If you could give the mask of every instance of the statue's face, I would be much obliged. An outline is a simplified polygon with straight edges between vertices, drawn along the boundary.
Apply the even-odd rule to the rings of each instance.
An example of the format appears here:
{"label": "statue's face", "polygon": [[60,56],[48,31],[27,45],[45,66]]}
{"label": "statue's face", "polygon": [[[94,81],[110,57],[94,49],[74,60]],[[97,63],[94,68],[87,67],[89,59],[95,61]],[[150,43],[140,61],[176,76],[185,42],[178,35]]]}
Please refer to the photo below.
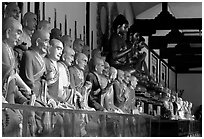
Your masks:
{"label": "statue's face", "polygon": [[22,32],[22,25],[18,22],[16,22],[14,26],[14,27],[9,28],[7,32],[7,36],[8,42],[11,46],[16,46],[20,40],[20,39]]}
{"label": "statue's face", "polygon": [[83,47],[84,46],[84,42],[81,40],[80,40],[75,44],[74,49],[75,51],[79,53],[82,53]]}
{"label": "statue's face", "polygon": [[104,68],[104,61],[103,60],[99,60],[96,66],[96,69],[95,69],[98,74],[103,74]]}
{"label": "statue's face", "polygon": [[175,102],[176,99],[175,96],[172,96],[172,102]]}
{"label": "statue's face", "polygon": [[119,33],[124,35],[127,34],[128,30],[128,26],[130,25],[127,24],[122,24],[124,25],[120,26],[119,31]]}
{"label": "statue's face", "polygon": [[37,16],[34,14],[32,14],[31,17],[30,16],[27,20],[27,25],[26,25],[28,29],[32,31],[35,30],[37,23]]}
{"label": "statue's face", "polygon": [[124,77],[124,82],[127,84],[129,84],[130,80],[131,74],[127,72],[125,72]]}
{"label": "statue's face", "polygon": [[87,66],[88,59],[85,55],[83,56],[76,60],[78,61],[76,63],[79,68],[79,69],[84,70],[85,70],[86,65]]}
{"label": "statue's face", "polygon": [[65,44],[66,46],[71,48],[72,46],[72,39],[73,38],[69,37],[68,37],[66,42],[65,40]]}
{"label": "statue's face", "polygon": [[116,71],[112,73],[111,76],[112,80],[115,80],[117,76],[117,71]]}
{"label": "statue's face", "polygon": [[64,62],[69,66],[71,66],[73,64],[75,52],[73,51],[67,51],[64,55]]}
{"label": "statue's face", "polygon": [[19,20],[20,9],[19,8],[16,4],[13,4],[10,8],[7,14],[8,17],[13,17],[17,20]]}
{"label": "statue's face", "polygon": [[60,60],[60,58],[62,54],[63,48],[63,44],[60,42],[56,43],[50,48],[50,54],[49,55],[52,60],[56,61]]}
{"label": "statue's face", "polygon": [[41,53],[46,54],[47,54],[48,49],[49,45],[49,40],[50,36],[48,32],[43,32],[45,33],[44,36],[43,35],[40,39],[39,37],[38,46],[39,48]]}
{"label": "statue's face", "polygon": [[104,63],[104,69],[103,73],[107,78],[109,76],[109,72],[110,66],[108,63]]}
{"label": "statue's face", "polygon": [[43,30],[45,30],[47,32],[51,33],[51,24],[47,24],[47,22],[45,26],[42,27],[44,27]]}
{"label": "statue's face", "polygon": [[135,78],[131,78],[131,84],[133,88],[136,88],[137,84],[137,80],[138,81],[136,77]]}
{"label": "statue's face", "polygon": [[89,58],[90,54],[90,47],[87,45],[86,44],[83,48],[82,52]]}
{"label": "statue's face", "polygon": [[124,80],[124,72],[121,70],[119,70],[118,73],[118,79],[120,80]]}

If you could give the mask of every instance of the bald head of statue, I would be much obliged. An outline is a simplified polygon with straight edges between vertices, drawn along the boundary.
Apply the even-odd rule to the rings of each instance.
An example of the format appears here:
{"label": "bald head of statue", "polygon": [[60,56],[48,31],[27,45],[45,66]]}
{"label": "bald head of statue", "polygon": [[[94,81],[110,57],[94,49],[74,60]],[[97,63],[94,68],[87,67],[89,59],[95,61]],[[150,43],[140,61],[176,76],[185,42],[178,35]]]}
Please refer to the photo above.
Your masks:
{"label": "bald head of statue", "polygon": [[104,68],[104,60],[103,59],[99,57],[95,57],[93,60],[93,64],[92,62],[93,66],[93,70],[99,74],[103,74]]}
{"label": "bald head of statue", "polygon": [[73,49],[74,49],[76,53],[82,53],[83,48],[84,44],[84,43],[81,39],[77,38],[76,38],[73,43]]}
{"label": "bald head of statue", "polygon": [[66,47],[70,47],[71,49],[72,45],[72,39],[70,35],[63,35],[60,39],[62,42],[65,48]]}
{"label": "bald head of statue", "polygon": [[75,56],[75,66],[76,66],[80,69],[84,71],[86,66],[87,66],[88,59],[86,55],[82,53],[76,53]]}
{"label": "bald head of statue", "polygon": [[124,71],[119,69],[118,69],[117,73],[118,71],[117,78],[118,80],[123,81],[124,79]]}
{"label": "bald head of statue", "polygon": [[131,73],[128,71],[124,71],[124,82],[127,84],[131,83],[130,82]]}
{"label": "bald head of statue", "polygon": [[110,69],[109,71],[110,67],[110,66],[108,62],[104,61],[104,67],[103,74],[107,77],[109,77],[109,73]]}
{"label": "bald head of statue", "polygon": [[50,38],[49,32],[48,32],[41,30],[36,30],[33,34],[31,38],[32,48],[39,52],[40,54],[45,55],[47,54],[49,43],[49,36]]}
{"label": "bald head of statue", "polygon": [[23,17],[23,27],[31,31],[35,30],[37,23],[37,15],[31,12],[29,12],[25,13],[25,15]]}
{"label": "bald head of statue", "polygon": [[51,31],[50,35],[50,39],[55,39],[53,38],[60,40],[60,39],[62,35],[62,34],[61,30],[57,28],[53,28]]}
{"label": "bald head of statue", "polygon": [[111,80],[115,80],[117,76],[117,69],[113,67],[110,67],[109,70],[109,75]]}
{"label": "bald head of statue", "polygon": [[55,61],[56,61],[60,60],[60,58],[62,54],[63,49],[63,45],[61,41],[56,39],[52,39],[50,42],[50,45],[47,56],[49,56],[47,57]]}
{"label": "bald head of statue", "polygon": [[134,76],[130,76],[130,85],[134,88],[136,88],[137,84],[137,80],[138,81],[136,77]]}
{"label": "bald head of statue", "polygon": [[68,47],[64,47],[61,58],[61,62],[62,60],[67,66],[71,66],[73,64],[75,55],[75,52],[72,48]]}
{"label": "bald head of statue", "polygon": [[49,21],[45,20],[42,20],[38,22],[37,29],[42,30],[44,30],[50,33],[51,33],[51,23],[50,25]]}
{"label": "bald head of statue", "polygon": [[5,13],[5,18],[12,17],[16,19],[17,20],[19,20],[20,9],[16,2],[12,2],[10,3],[6,6]]}
{"label": "bald head of statue", "polygon": [[82,52],[83,53],[89,58],[90,58],[90,46],[86,45],[84,45]]}
{"label": "bald head of statue", "polygon": [[18,44],[19,40],[20,42],[20,37],[22,33],[22,26],[19,21],[13,18],[14,17],[8,17],[10,18],[5,18],[2,23],[2,37],[3,41],[7,41],[6,42],[9,46],[13,47]]}

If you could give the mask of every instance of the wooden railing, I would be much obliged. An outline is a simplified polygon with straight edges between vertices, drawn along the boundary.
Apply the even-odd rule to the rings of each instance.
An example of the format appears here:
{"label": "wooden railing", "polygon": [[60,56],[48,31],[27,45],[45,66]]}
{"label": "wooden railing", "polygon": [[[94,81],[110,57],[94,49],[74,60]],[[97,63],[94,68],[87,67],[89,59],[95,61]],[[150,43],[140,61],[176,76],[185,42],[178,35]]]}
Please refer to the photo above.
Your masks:
{"label": "wooden railing", "polygon": [[[102,137],[119,136],[123,137],[128,136],[140,136],[138,137],[147,136],[145,137],[151,136],[151,125],[152,121],[154,118],[152,116],[144,115],[120,114],[116,113],[93,111],[77,110],[61,109],[55,108],[57,109],[41,107],[36,107],[24,105],[12,104],[3,103],[2,106],[4,108],[20,109],[23,113],[23,131],[22,136],[26,138],[28,131],[27,127],[28,121],[28,116],[29,112],[33,111],[54,112],[63,113],[67,113],[72,116],[71,117],[71,124],[72,129],[64,129],[66,133],[66,131],[71,130],[71,135],[69,136],[80,136],[76,130],[75,126],[76,124],[76,117],[80,115],[85,114],[92,117],[96,117],[97,125],[98,123],[97,129],[90,129],[88,134],[93,134],[95,131],[94,136]],[[159,132],[158,131],[154,129],[153,131]]]}
{"label": "wooden railing", "polygon": [[[28,116],[31,111],[40,112],[49,112],[53,113],[56,112],[62,114],[68,114],[70,119],[69,126],[64,126],[65,136],[78,137],[83,136],[80,134],[82,128],[86,126],[93,121],[93,119],[89,121],[86,125],[79,126],[78,122],[80,115],[82,118],[85,114],[88,117],[94,117],[95,125],[89,125],[89,129],[85,128],[88,136],[103,137],[148,137],[152,136],[156,137],[161,136],[169,137],[170,136],[174,137],[179,136],[201,136],[201,132],[200,130],[201,124],[199,121],[179,120],[162,120],[156,117],[148,115],[142,115],[122,114],[106,112],[94,111],[77,110],[61,109],[57,109],[41,107],[36,107],[24,105],[12,104],[3,103],[2,106],[4,108],[18,109],[22,111],[23,119],[23,131],[22,136],[25,137],[28,135]],[[63,124],[69,124],[64,122]],[[65,133],[69,132],[69,134]]]}

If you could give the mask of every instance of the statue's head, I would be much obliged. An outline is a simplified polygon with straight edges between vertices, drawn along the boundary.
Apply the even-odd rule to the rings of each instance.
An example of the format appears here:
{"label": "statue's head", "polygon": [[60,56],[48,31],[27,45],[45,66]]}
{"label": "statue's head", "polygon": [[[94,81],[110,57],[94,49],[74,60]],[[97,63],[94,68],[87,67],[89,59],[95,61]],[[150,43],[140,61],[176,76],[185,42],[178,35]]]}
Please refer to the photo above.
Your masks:
{"label": "statue's head", "polygon": [[56,28],[53,28],[51,31],[50,35],[50,39],[55,39],[53,38],[60,40],[61,36],[62,38],[62,33],[60,29]]}
{"label": "statue's head", "polygon": [[123,35],[127,33],[128,31],[129,22],[128,21],[124,15],[119,14],[115,19],[113,22],[113,28],[114,32],[115,32],[119,33]]}
{"label": "statue's head", "polygon": [[171,102],[175,102],[176,101],[176,97],[173,95],[171,95]]}
{"label": "statue's head", "polygon": [[75,67],[76,65],[79,69],[84,71],[86,66],[87,66],[88,59],[86,55],[82,53],[76,53],[75,56]]}
{"label": "statue's head", "polygon": [[119,69],[118,69],[117,73],[118,72],[117,76],[118,74],[117,78],[118,80],[123,81],[124,79],[124,71]]}
{"label": "statue's head", "polygon": [[2,23],[2,39],[6,41],[7,42],[9,46],[13,47],[18,44],[18,43],[20,40],[20,39],[22,32],[22,26],[19,21],[15,19],[12,17],[7,17],[9,18],[5,18]]}
{"label": "statue's head", "polygon": [[48,50],[49,44],[49,39],[50,37],[49,32],[47,32],[43,30],[36,30],[33,34],[31,38],[32,47],[36,49],[40,54],[46,55]]}
{"label": "statue's head", "polygon": [[98,73],[99,74],[103,74],[104,68],[104,60],[99,57],[95,57],[93,60],[93,65],[94,71]]}
{"label": "statue's head", "polygon": [[110,80],[115,80],[117,76],[117,69],[113,67],[110,67],[109,70]]}
{"label": "statue's head", "polygon": [[71,66],[73,64],[75,55],[75,52],[72,48],[68,47],[64,47],[63,53],[62,54],[62,58],[61,56],[63,63],[64,61],[66,65],[67,64],[69,66]]}
{"label": "statue's head", "polygon": [[90,46],[86,45],[84,45],[82,52],[83,53],[88,57],[89,60],[90,57]]}
{"label": "statue's head", "polygon": [[64,46],[64,47],[68,47],[72,48],[72,39],[70,35],[63,35],[60,40],[61,40]]}
{"label": "statue's head", "polygon": [[37,29],[42,30],[44,30],[50,33],[51,33],[51,23],[50,25],[49,21],[45,20],[42,20],[38,22]]}
{"label": "statue's head", "polygon": [[48,52],[50,53],[47,54],[49,58],[55,61],[61,60],[60,59],[60,58],[62,54],[63,49],[63,45],[61,41],[56,39],[52,39],[50,42],[50,46]]}
{"label": "statue's head", "polygon": [[10,3],[6,6],[5,13],[5,18],[12,17],[16,19],[17,20],[19,20],[20,9],[16,2],[12,2]]}
{"label": "statue's head", "polygon": [[109,71],[110,67],[110,66],[108,62],[104,61],[104,69],[103,74],[107,77],[109,77],[109,73],[110,69]]}
{"label": "statue's head", "polygon": [[138,80],[137,79],[135,76],[130,76],[130,85],[134,88],[136,88]]}
{"label": "statue's head", "polygon": [[23,17],[23,27],[31,31],[35,30],[37,23],[37,15],[31,12],[27,12]]}
{"label": "statue's head", "polygon": [[82,53],[83,48],[84,44],[84,41],[80,40],[82,39],[76,38],[73,43],[73,49],[74,49],[76,53]]}
{"label": "statue's head", "polygon": [[127,85],[128,84],[130,83],[130,79],[131,75],[129,71],[124,71],[124,81]]}

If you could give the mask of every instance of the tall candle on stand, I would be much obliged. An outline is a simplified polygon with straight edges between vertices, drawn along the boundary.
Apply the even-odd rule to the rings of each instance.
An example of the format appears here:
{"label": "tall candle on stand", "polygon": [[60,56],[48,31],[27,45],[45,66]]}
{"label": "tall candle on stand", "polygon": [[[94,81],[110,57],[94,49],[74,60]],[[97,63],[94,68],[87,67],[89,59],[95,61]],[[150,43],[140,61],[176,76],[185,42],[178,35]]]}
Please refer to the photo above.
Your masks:
{"label": "tall candle on stand", "polygon": [[48,17],[48,22],[51,23],[51,17]]}
{"label": "tall candle on stand", "polygon": [[42,8],[43,12],[42,15],[42,19],[45,20],[45,2],[43,2]]}
{"label": "tall candle on stand", "polygon": [[75,21],[75,40],[77,37],[77,21]]}
{"label": "tall candle on stand", "polygon": [[67,35],[67,15],[65,13],[65,33],[63,34]]}
{"label": "tall candle on stand", "polygon": [[60,22],[60,30],[62,33],[62,24]]}
{"label": "tall candle on stand", "polygon": [[56,8],[54,8],[54,28],[58,27],[57,26],[57,19]]}
{"label": "tall candle on stand", "polygon": [[85,31],[85,26],[83,26],[83,37],[84,45],[86,45],[86,37],[85,34],[86,36]]}
{"label": "tall candle on stand", "polygon": [[71,37],[71,28],[69,28],[69,34]]}
{"label": "tall candle on stand", "polygon": [[91,54],[92,49],[93,51],[93,31],[91,31],[91,44],[90,55],[92,58]]}
{"label": "tall candle on stand", "polygon": [[27,12],[30,12],[30,2],[27,2]]}

